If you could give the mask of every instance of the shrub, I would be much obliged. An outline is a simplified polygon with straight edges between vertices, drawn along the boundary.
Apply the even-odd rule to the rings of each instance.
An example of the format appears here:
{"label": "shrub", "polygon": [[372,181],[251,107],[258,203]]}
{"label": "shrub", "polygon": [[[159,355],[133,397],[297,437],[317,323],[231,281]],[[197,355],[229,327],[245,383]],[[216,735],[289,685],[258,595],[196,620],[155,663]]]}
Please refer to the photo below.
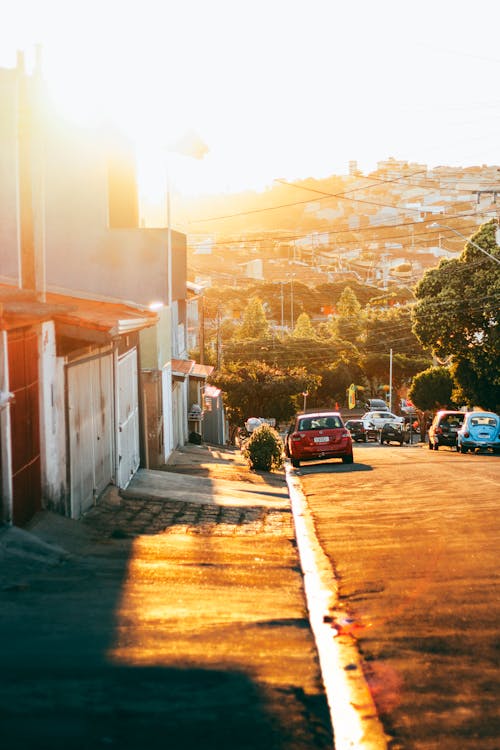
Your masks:
{"label": "shrub", "polygon": [[268,425],[264,423],[253,431],[244,448],[243,453],[251,468],[259,470],[269,471],[281,468],[283,464],[283,444],[278,432]]}

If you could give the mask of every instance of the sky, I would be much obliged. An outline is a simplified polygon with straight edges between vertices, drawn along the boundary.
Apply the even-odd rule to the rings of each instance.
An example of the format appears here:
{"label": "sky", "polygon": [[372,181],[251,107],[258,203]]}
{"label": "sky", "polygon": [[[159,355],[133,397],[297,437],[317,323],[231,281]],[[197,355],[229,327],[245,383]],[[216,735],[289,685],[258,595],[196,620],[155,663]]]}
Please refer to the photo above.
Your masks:
{"label": "sky", "polygon": [[[81,0],[0,0],[0,67],[15,67],[17,50],[24,51],[28,68],[33,65],[35,44],[42,45],[43,72],[52,97],[64,116],[87,126],[112,117],[137,144],[145,178],[153,192],[164,179],[167,157],[178,189],[188,194],[264,190],[277,178],[291,180],[348,173],[349,161],[354,160],[365,174],[388,157],[435,166],[500,165],[500,2],[496,0],[377,0]],[[209,149],[202,160],[170,155],[172,144],[186,132],[195,132]]]}

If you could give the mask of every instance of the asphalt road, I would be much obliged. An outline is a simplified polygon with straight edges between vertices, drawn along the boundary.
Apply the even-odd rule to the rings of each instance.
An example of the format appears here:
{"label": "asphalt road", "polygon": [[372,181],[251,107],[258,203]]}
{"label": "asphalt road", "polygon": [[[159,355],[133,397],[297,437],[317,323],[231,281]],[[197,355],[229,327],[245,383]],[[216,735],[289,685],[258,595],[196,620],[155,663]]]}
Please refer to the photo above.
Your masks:
{"label": "asphalt road", "polygon": [[94,750],[101,748],[136,750],[331,750],[334,741],[315,645],[308,619],[284,474],[250,473],[240,454],[187,448],[177,455],[181,464],[174,467],[193,476],[151,472],[149,483],[142,471],[125,498],[112,491],[78,522],[45,511],[37,515],[27,531],[0,528],[0,745],[3,750]]}
{"label": "asphalt road", "polygon": [[500,605],[498,593],[500,457],[491,455],[461,455],[447,448],[429,452],[427,445],[393,446],[371,444],[355,444],[353,466],[335,461],[303,465],[296,471],[315,521],[318,538],[335,570],[339,586],[339,604],[350,621],[363,659],[367,678],[392,750],[491,750],[500,748],[499,676],[498,661]]}

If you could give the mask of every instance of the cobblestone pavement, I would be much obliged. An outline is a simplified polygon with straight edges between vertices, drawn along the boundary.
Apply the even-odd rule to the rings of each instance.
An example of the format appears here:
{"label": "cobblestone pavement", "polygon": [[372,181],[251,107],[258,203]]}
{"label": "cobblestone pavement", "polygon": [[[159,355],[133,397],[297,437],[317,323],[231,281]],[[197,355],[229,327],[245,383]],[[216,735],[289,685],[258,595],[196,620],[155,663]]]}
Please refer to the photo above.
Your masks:
{"label": "cobblestone pavement", "polygon": [[291,514],[288,509],[275,509],[259,506],[242,507],[220,506],[212,504],[195,504],[172,500],[161,500],[120,498],[119,505],[105,502],[95,507],[80,522],[105,537],[125,538],[143,535],[163,533],[172,534],[200,534],[226,536],[260,534],[273,535],[294,534]]}

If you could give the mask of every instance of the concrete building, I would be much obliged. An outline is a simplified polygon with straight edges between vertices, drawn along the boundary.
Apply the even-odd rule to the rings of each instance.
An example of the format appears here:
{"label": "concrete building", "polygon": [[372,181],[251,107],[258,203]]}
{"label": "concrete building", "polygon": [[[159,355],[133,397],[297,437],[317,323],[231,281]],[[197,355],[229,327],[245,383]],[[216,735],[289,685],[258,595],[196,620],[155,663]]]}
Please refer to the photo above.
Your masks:
{"label": "concrete building", "polygon": [[20,55],[15,69],[0,69],[0,336],[1,437],[0,474],[2,521],[24,524],[41,506],[78,518],[110,482],[124,488],[140,465],[157,466],[165,462],[174,448],[187,440],[189,381],[178,377],[172,364],[187,358],[186,237],[181,233],[139,228],[135,168],[128,143],[116,133],[68,128],[50,111],[39,69],[28,75]]}

